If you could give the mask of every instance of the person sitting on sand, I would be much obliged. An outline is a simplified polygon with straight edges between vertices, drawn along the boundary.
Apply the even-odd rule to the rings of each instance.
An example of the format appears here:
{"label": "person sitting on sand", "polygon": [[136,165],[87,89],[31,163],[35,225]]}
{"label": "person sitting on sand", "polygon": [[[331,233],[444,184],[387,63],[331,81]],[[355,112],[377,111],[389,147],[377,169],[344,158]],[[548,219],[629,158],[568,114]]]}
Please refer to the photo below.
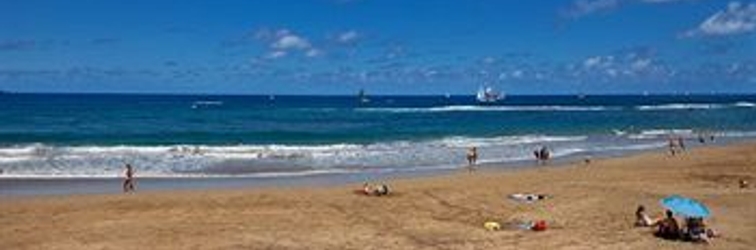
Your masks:
{"label": "person sitting on sand", "polygon": [[657,225],[658,221],[660,220],[651,219],[648,215],[645,210],[645,208],[643,205],[639,205],[636,211],[635,216],[636,214],[636,219],[635,226],[638,227],[649,227]]}
{"label": "person sitting on sand", "polygon": [[468,163],[469,170],[471,171],[473,170],[473,166],[477,163],[478,154],[477,151],[477,147],[470,147],[468,151],[466,156]]}
{"label": "person sitting on sand", "polygon": [[124,174],[123,189],[124,193],[133,192],[135,191],[134,169],[133,168],[130,164],[126,164]]}
{"label": "person sitting on sand", "polygon": [[684,239],[689,241],[705,243],[709,243],[710,238],[709,236],[709,232],[714,232],[710,230],[707,230],[702,218],[691,217],[686,219],[684,234]]}
{"label": "person sitting on sand", "polygon": [[667,209],[666,214],[666,218],[665,218],[657,223],[658,227],[654,235],[664,239],[675,240],[680,238],[680,227],[673,215],[673,212]]}

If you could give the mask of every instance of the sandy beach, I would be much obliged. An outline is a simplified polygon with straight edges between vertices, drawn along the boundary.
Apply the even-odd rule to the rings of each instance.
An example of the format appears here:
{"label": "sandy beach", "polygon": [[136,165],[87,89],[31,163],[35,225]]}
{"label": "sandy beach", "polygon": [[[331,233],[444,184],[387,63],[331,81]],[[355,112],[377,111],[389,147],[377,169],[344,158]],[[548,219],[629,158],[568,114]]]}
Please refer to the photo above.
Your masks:
{"label": "sandy beach", "polygon": [[[653,216],[664,212],[658,200],[670,194],[678,194],[698,199],[707,205],[713,214],[706,223],[721,233],[706,249],[752,249],[756,242],[756,189],[739,189],[738,179],[756,180],[756,143],[737,145],[696,149],[674,157],[658,152],[619,158],[594,160],[591,164],[576,163],[571,165],[503,171],[499,170],[462,171],[449,175],[387,181],[396,192],[386,197],[370,197],[354,194],[361,184],[332,187],[305,188],[301,187],[190,191],[162,191],[131,194],[81,195],[3,198],[0,207],[0,249],[660,249],[703,249],[699,244],[661,240],[653,237],[651,229],[632,227],[636,205],[644,204]],[[514,221],[545,219],[550,227],[544,233],[522,230],[508,225]],[[533,203],[519,203],[506,198],[511,193],[540,193],[550,195],[550,199]],[[492,232],[482,228],[485,221],[497,221],[505,225],[503,230]]]}

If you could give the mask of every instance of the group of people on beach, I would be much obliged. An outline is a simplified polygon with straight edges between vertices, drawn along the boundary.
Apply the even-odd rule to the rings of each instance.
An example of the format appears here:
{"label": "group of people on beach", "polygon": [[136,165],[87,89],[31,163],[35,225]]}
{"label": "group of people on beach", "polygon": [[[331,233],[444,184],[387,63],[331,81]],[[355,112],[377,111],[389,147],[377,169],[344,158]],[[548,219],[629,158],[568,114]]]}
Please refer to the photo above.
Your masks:
{"label": "group of people on beach", "polygon": [[[550,158],[551,153],[547,146],[542,146],[533,152],[537,163],[540,164],[546,164]],[[474,146],[469,148],[467,152],[466,157],[468,164],[467,166],[469,171],[473,171],[476,164],[477,166],[478,155],[479,157],[477,147]]]}
{"label": "group of people on beach", "polygon": [[713,229],[707,228],[702,217],[685,217],[685,224],[682,226],[679,224],[672,211],[668,210],[665,211],[665,216],[658,219],[653,219],[647,214],[644,206],[640,205],[637,209],[635,214],[636,216],[635,226],[640,227],[656,227],[654,234],[657,237],[669,240],[681,240],[702,243],[709,243],[711,239],[718,236],[718,235]]}
{"label": "group of people on beach", "polygon": [[[686,150],[685,139],[682,135],[678,135],[670,134],[668,137],[668,148],[670,155],[676,155],[681,153]],[[704,144],[708,142],[714,142],[715,138],[714,133],[702,131],[702,132],[697,133],[697,139],[700,144]]]}

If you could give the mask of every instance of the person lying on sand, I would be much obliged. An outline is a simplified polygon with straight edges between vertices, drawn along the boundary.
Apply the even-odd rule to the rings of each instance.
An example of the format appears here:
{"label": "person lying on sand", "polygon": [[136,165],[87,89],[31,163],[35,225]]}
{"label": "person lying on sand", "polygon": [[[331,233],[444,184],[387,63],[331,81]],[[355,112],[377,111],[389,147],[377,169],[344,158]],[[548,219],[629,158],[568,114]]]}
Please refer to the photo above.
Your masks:
{"label": "person lying on sand", "polygon": [[655,226],[661,221],[658,219],[654,219],[650,218],[646,212],[645,207],[641,205],[639,205],[636,211],[635,216],[636,214],[636,219],[635,226],[638,227],[650,227]]}
{"label": "person lying on sand", "polygon": [[675,240],[679,239],[681,235],[680,227],[673,215],[673,212],[667,209],[666,214],[666,218],[665,218],[657,223],[657,231],[653,234],[656,236],[664,239]]}
{"label": "person lying on sand", "polygon": [[388,195],[390,191],[388,186],[385,184],[378,185],[374,186],[369,184],[370,183],[364,183],[362,191],[363,194],[370,196],[379,196]]}
{"label": "person lying on sand", "polygon": [[380,184],[376,189],[376,195],[381,196],[390,194],[389,193],[389,189],[387,185],[385,184]]}
{"label": "person lying on sand", "polygon": [[548,197],[546,195],[540,194],[530,194],[514,193],[516,194],[511,194],[510,193],[509,198],[516,201],[531,202],[542,200],[546,199]]}

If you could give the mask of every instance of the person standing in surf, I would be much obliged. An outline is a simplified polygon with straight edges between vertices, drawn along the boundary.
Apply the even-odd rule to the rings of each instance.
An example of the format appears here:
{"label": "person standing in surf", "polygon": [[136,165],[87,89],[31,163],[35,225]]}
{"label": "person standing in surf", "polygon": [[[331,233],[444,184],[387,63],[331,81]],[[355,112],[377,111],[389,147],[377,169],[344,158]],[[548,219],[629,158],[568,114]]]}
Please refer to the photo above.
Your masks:
{"label": "person standing in surf", "polygon": [[675,136],[670,135],[668,138],[668,148],[670,155],[674,156],[675,154],[676,156],[677,148],[677,142],[674,137]]}
{"label": "person standing in surf", "polygon": [[124,177],[125,178],[123,182],[123,189],[124,193],[134,192],[135,190],[134,170],[132,166],[131,165],[127,163],[125,166]]}
{"label": "person standing in surf", "polygon": [[544,145],[545,146],[541,146],[540,149],[534,150],[534,152],[533,152],[537,162],[537,164],[541,164],[545,165],[549,159],[550,157],[550,152],[548,148]]}
{"label": "person standing in surf", "polygon": [[466,156],[468,163],[468,169],[469,171],[473,171],[474,170],[474,166],[477,162],[478,155],[477,151],[477,147],[472,146],[468,151]]}

